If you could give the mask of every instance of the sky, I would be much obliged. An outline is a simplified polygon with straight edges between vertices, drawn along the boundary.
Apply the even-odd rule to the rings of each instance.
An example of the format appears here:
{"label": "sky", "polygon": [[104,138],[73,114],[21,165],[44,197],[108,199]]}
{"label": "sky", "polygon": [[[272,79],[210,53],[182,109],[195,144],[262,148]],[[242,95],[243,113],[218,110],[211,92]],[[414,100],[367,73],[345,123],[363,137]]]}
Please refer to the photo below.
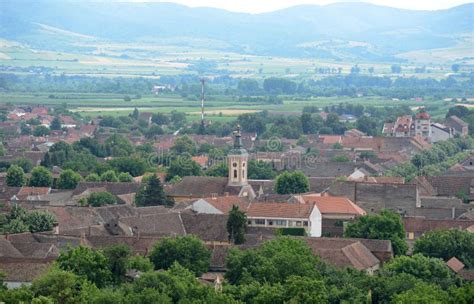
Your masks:
{"label": "sky", "polygon": [[[450,8],[459,5],[472,2],[474,0],[389,0],[363,0],[365,1],[353,0],[338,1],[332,0],[169,0],[160,2],[173,2],[182,4],[193,7],[199,7],[203,6],[208,7],[222,8],[232,11],[238,12],[257,13],[273,11],[284,8],[301,4],[312,4],[323,5],[338,2],[368,2],[379,5],[408,9],[419,10],[437,10]],[[123,0],[121,1],[146,2],[159,1],[161,0]]]}

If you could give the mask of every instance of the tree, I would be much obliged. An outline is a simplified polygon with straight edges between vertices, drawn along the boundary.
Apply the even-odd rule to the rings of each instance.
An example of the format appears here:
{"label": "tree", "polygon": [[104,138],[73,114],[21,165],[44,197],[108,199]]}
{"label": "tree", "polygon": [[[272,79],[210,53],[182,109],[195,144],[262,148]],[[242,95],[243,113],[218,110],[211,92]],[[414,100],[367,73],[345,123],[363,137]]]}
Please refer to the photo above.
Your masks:
{"label": "tree", "polygon": [[110,136],[105,142],[104,146],[105,150],[105,154],[108,156],[121,157],[125,157],[130,155],[134,152],[134,148],[130,141],[121,135],[117,134]]}
{"label": "tree", "polygon": [[29,186],[36,187],[50,187],[52,183],[52,175],[50,171],[44,167],[42,166],[38,166],[33,168],[31,172],[31,177],[29,181]]}
{"label": "tree", "polygon": [[87,199],[87,203],[92,206],[95,207],[100,207],[106,205],[112,205],[117,204],[117,200],[115,196],[112,194],[108,192],[92,192]]}
{"label": "tree", "polygon": [[175,110],[174,110],[169,114],[171,114],[171,118],[170,119],[176,128],[182,127],[186,122],[186,114],[182,112],[179,112]]}
{"label": "tree", "polygon": [[148,166],[145,159],[138,157],[118,157],[120,158],[115,158],[107,162],[110,166],[113,169],[117,172],[127,172],[133,176],[140,176],[144,174]]}
{"label": "tree", "polygon": [[462,118],[470,114],[470,109],[465,106],[458,105],[450,108],[449,107],[448,113],[447,111],[446,118],[447,118],[451,116],[457,116],[460,118]]}
{"label": "tree", "polygon": [[263,161],[252,160],[248,160],[248,179],[263,179],[270,180],[275,178],[277,174],[271,164]]}
{"label": "tree", "polygon": [[50,133],[50,129],[47,127],[42,125],[35,127],[33,134],[35,137],[39,137],[49,135]]}
{"label": "tree", "polygon": [[81,176],[77,173],[72,170],[68,169],[63,171],[62,171],[60,175],[57,183],[57,187],[60,189],[75,189],[78,184],[81,180]]}
{"label": "tree", "polygon": [[114,170],[109,170],[100,175],[100,181],[102,182],[117,182],[119,181],[117,176]]}
{"label": "tree", "polygon": [[395,255],[403,255],[407,251],[408,247],[405,241],[405,231],[401,217],[391,210],[383,209],[379,215],[367,215],[359,217],[358,219],[348,224],[344,232],[345,237],[374,239],[391,240]]}
{"label": "tree", "polygon": [[145,272],[152,271],[154,267],[153,263],[147,258],[142,256],[132,256],[128,259],[127,264],[127,269],[133,269],[138,271]]}
{"label": "tree", "polygon": [[271,77],[265,79],[263,85],[264,90],[268,93],[273,94],[294,94],[297,88],[296,83],[290,80],[282,78]]}
{"label": "tree", "polygon": [[275,189],[278,194],[292,194],[308,192],[309,190],[309,181],[302,171],[295,171],[293,172],[284,172],[278,176],[276,180]]}
{"label": "tree", "polygon": [[28,226],[28,230],[33,233],[37,232],[50,231],[52,230],[57,221],[54,215],[48,212],[40,211],[31,211],[27,216],[25,220],[25,224]]}
{"label": "tree", "polygon": [[166,179],[171,180],[174,176],[178,176],[182,177],[187,176],[198,176],[202,175],[202,171],[200,165],[190,158],[186,157],[179,157],[175,160],[171,161],[170,165],[167,172]]}
{"label": "tree", "polygon": [[185,135],[178,138],[174,141],[174,145],[171,147],[171,151],[172,151],[179,155],[186,153],[190,155],[195,155],[196,151],[196,144],[191,138],[186,135]]}
{"label": "tree", "polygon": [[363,116],[361,116],[357,121],[356,126],[357,124],[357,129],[365,133],[370,136],[374,136],[378,134],[378,129],[377,120],[371,117]]}
{"label": "tree", "polygon": [[248,95],[257,94],[260,90],[259,85],[257,81],[253,79],[240,79],[237,88],[242,94]]}
{"label": "tree", "polygon": [[392,273],[406,273],[427,282],[440,284],[452,279],[452,275],[450,270],[442,260],[437,258],[432,258],[426,257],[421,254],[416,254],[410,257],[408,256],[398,256],[383,266],[383,270]]}
{"label": "tree", "polygon": [[58,118],[60,117],[55,117],[52,121],[50,125],[50,129],[53,130],[61,130],[62,123],[60,119]]}
{"label": "tree", "polygon": [[224,163],[219,163],[212,166],[205,171],[205,174],[208,176],[221,177],[227,177],[228,175],[228,168],[227,164],[223,162]]}
{"label": "tree", "polygon": [[61,253],[56,261],[59,268],[68,271],[85,278],[96,285],[99,288],[107,285],[112,280],[112,274],[108,265],[107,260],[102,251],[88,248],[81,245],[75,248],[71,248],[65,252]]}
{"label": "tree", "polygon": [[24,185],[26,181],[25,175],[23,169],[17,165],[13,165],[7,170],[6,181],[7,186],[12,187],[20,187]]}
{"label": "tree", "polygon": [[306,277],[296,276],[291,276],[286,280],[284,285],[285,289],[285,294],[288,299],[288,303],[304,303],[311,304],[328,303],[328,294],[324,282],[320,279],[315,279]]}
{"label": "tree", "polygon": [[465,264],[467,268],[474,268],[474,235],[467,231],[456,229],[451,229],[449,230],[443,230],[431,231],[426,233],[415,241],[414,249],[414,253],[420,253],[427,256],[440,258],[446,261],[453,257],[457,258]]}
{"label": "tree", "polygon": [[228,217],[227,224],[226,223],[229,240],[236,244],[241,244],[245,242],[245,233],[247,225],[247,218],[244,212],[239,210],[238,206],[233,205]]}
{"label": "tree", "polygon": [[447,292],[442,290],[439,286],[422,283],[417,283],[413,288],[394,296],[392,303],[397,304],[413,303],[422,304],[440,304],[449,303],[450,298]]}
{"label": "tree", "polygon": [[207,272],[210,264],[211,253],[210,252],[202,241],[193,235],[187,235],[185,236],[179,236],[175,238],[168,237],[156,243],[153,247],[150,254],[150,259],[154,265],[156,270],[161,269],[168,269],[176,262],[193,272],[197,276],[201,275],[202,273]]}
{"label": "tree", "polygon": [[401,66],[397,64],[395,64],[391,66],[391,69],[392,73],[396,74],[400,74],[402,70]]}
{"label": "tree", "polygon": [[169,120],[168,116],[162,113],[153,113],[152,118],[152,122],[159,126],[163,125],[167,125],[168,124],[170,120]]}
{"label": "tree", "polygon": [[359,74],[361,70],[359,66],[358,65],[354,65],[356,66],[351,67],[351,74]]}
{"label": "tree", "polygon": [[136,120],[138,120],[139,116],[139,112],[137,108],[134,108],[133,113],[132,111],[131,117]]}
{"label": "tree", "polygon": [[11,163],[12,165],[16,165],[22,168],[25,173],[26,173],[30,172],[33,167],[33,166],[32,162],[28,159],[24,157],[17,157],[19,158],[15,158]]}
{"label": "tree", "polygon": [[145,183],[142,184],[140,188],[135,197],[135,204],[138,206],[155,206],[159,205],[172,206],[174,202],[165,195],[164,189],[159,178],[154,174],[152,174]]}
{"label": "tree", "polygon": [[119,183],[120,182],[132,182],[133,180],[132,174],[131,176],[130,173],[126,172],[121,172],[118,176]]}
{"label": "tree", "polygon": [[23,221],[23,220],[17,218],[10,221],[9,222],[4,229],[6,231],[13,234],[18,233],[22,233],[28,231],[28,227]]}
{"label": "tree", "polygon": [[275,240],[265,242],[259,247],[255,249],[240,250],[232,248],[229,252],[226,262],[227,271],[225,275],[227,280],[232,284],[247,284],[254,281],[273,284],[278,283],[282,283],[292,276],[299,276],[319,279],[320,275],[317,269],[318,260],[313,254],[308,246],[303,240],[287,237],[281,237]]}
{"label": "tree", "polygon": [[98,182],[100,181],[100,177],[99,175],[95,173],[90,173],[92,174],[87,175],[85,179],[86,182]]}
{"label": "tree", "polygon": [[36,298],[41,296],[53,299],[53,303],[67,303],[69,304],[81,302],[81,294],[82,290],[86,285],[82,278],[74,273],[53,267],[47,273],[33,281],[31,286],[31,290]]}
{"label": "tree", "polygon": [[112,245],[104,248],[103,253],[107,260],[108,266],[112,274],[112,277],[115,283],[120,283],[124,280],[128,264],[128,260],[131,255],[131,250],[127,245],[123,244],[118,244],[116,245]]}
{"label": "tree", "polygon": [[452,71],[456,73],[459,72],[459,71],[461,67],[461,65],[459,64],[453,64],[451,67]]}

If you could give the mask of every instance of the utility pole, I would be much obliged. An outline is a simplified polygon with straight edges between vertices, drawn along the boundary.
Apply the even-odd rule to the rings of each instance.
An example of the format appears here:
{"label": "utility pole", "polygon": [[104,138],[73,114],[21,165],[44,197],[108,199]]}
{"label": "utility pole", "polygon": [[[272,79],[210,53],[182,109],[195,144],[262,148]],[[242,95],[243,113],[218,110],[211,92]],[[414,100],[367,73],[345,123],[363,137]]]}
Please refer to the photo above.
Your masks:
{"label": "utility pole", "polygon": [[204,106],[205,94],[204,96],[205,79],[203,78],[201,78],[201,117],[201,124],[199,130],[199,134],[204,135],[205,133],[205,129],[204,112]]}
{"label": "utility pole", "polygon": [[203,78],[201,78],[201,110],[201,123],[204,124],[204,98],[205,100],[204,93],[205,79]]}

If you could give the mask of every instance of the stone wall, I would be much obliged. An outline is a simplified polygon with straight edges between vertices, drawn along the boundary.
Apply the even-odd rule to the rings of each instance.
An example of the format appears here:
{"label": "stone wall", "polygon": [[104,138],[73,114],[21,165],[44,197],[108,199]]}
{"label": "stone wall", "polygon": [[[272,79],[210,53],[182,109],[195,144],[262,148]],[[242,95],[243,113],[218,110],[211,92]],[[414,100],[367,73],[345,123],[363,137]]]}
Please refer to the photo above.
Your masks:
{"label": "stone wall", "polygon": [[419,202],[418,190],[416,185],[408,184],[380,183],[354,182],[334,182],[331,186],[329,191],[331,195],[340,196],[346,196],[362,208],[368,213],[378,213],[384,208],[393,210],[401,214],[413,215],[416,207]]}

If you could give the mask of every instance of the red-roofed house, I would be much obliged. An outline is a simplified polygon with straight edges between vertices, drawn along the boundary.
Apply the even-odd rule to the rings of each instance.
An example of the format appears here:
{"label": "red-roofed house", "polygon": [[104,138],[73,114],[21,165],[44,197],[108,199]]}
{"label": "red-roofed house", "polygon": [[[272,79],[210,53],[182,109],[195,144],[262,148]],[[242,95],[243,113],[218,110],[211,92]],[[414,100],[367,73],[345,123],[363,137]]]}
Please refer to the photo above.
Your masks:
{"label": "red-roofed house", "polygon": [[251,203],[247,211],[248,226],[252,227],[287,228],[303,227],[309,236],[316,237],[321,237],[321,222],[322,224],[321,214],[314,204],[275,203]]}

